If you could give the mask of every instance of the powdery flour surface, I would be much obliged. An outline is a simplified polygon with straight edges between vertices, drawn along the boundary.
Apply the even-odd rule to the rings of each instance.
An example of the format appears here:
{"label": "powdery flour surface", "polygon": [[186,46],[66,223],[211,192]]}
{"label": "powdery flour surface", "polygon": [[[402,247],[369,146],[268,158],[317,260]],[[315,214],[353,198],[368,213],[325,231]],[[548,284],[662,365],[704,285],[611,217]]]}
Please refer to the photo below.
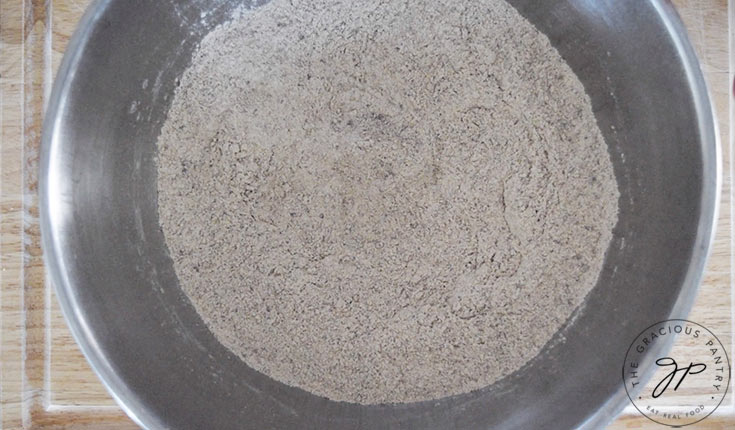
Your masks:
{"label": "powdery flour surface", "polygon": [[159,216],[181,286],[216,337],[252,367],[280,381],[332,399],[370,404],[432,399],[482,388],[514,371],[536,355],[566,321],[596,283],[617,217],[618,191],[607,150],[581,83],[544,36],[502,0],[436,1],[277,0],[241,14],[206,37],[181,81],[159,140]]}

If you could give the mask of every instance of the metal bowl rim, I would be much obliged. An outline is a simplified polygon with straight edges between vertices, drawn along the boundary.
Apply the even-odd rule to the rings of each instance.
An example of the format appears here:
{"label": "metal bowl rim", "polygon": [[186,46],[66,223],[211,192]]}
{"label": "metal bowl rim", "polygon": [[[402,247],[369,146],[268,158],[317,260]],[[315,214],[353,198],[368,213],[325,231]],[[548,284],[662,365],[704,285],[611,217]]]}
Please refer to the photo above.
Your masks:
{"label": "metal bowl rim", "polygon": [[[64,143],[57,132],[63,118],[62,113],[68,100],[70,88],[80,59],[93,32],[107,8],[114,0],[94,0],[83,16],[69,43],[55,79],[45,115],[42,133],[39,178],[39,199],[42,246],[48,274],[53,285],[63,314],[73,336],[91,367],[118,404],[135,423],[144,428],[158,428],[167,426],[162,418],[151,412],[147,407],[117,374],[105,354],[94,342],[93,329],[87,324],[73,284],[68,279],[58,240],[60,223],[53,209],[58,206],[55,192],[54,174],[60,166],[54,155]],[[701,210],[693,252],[680,295],[671,311],[670,318],[684,318],[692,308],[714,240],[716,222],[719,212],[722,183],[722,158],[719,130],[708,87],[684,27],[673,5],[664,0],[647,0],[654,6],[676,46],[690,84],[696,111],[702,149],[702,168],[704,173],[701,200]],[[620,389],[581,424],[580,428],[601,428],[623,410],[628,399],[621,381]]]}

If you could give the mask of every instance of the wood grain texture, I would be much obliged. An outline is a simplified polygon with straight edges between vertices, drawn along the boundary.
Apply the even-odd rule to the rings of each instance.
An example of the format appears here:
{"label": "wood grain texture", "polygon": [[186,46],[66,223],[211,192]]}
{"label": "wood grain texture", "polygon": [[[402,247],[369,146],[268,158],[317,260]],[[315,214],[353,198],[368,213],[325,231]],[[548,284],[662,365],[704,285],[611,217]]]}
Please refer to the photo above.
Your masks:
{"label": "wood grain texture", "polygon": [[67,41],[87,2],[78,3],[74,13],[62,14],[72,2],[33,0],[1,0],[0,5],[0,119],[0,209],[1,279],[0,302],[2,307],[0,341],[0,429],[121,429],[138,428],[115,404],[92,372],[71,338],[46,281],[40,245],[40,233],[38,219],[37,176],[42,113],[53,70],[57,67]]}
{"label": "wood grain texture", "polygon": [[[37,188],[38,153],[43,109],[53,75],[59,64],[68,41],[89,0],[0,0],[0,311],[0,429],[131,429],[137,427],[116,405],[89,367],[70,335],[46,278],[39,243]],[[724,182],[717,237],[707,270],[691,319],[711,328],[731,351],[733,346],[732,260],[730,142],[731,82],[728,27],[728,6],[726,0],[673,0],[686,24],[702,64],[718,114],[724,161]],[[713,430],[735,428],[735,409],[732,395],[728,397],[716,414],[692,428]],[[608,427],[613,430],[660,428],[630,409]]]}

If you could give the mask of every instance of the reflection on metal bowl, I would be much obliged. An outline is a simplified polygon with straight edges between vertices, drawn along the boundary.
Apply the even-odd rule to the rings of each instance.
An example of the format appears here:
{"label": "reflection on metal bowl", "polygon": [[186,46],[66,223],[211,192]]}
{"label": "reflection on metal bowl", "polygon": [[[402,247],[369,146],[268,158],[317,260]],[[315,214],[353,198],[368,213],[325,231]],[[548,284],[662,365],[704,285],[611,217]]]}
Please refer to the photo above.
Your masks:
{"label": "reflection on metal bowl", "polygon": [[[482,390],[429,402],[370,406],[333,402],[280,383],[249,368],[214,339],[180,289],[160,231],[156,203],[156,140],[177,80],[189,62],[193,51],[205,34],[228,17],[241,0],[146,1],[138,0],[98,0],[90,7],[69,46],[53,90],[44,129],[40,195],[44,250],[53,282],[72,332],[95,370],[126,411],[146,428],[229,428],[398,429],[465,429],[600,428],[628,403],[619,372],[629,343],[642,329],[659,320],[684,317],[692,304],[711,242],[719,188],[719,155],[713,113],[699,66],[672,6],[664,0],[507,0],[548,36],[585,85],[610,151],[621,193],[619,219],[600,279],[582,307],[536,358],[517,372]],[[137,113],[128,111],[137,102]]]}

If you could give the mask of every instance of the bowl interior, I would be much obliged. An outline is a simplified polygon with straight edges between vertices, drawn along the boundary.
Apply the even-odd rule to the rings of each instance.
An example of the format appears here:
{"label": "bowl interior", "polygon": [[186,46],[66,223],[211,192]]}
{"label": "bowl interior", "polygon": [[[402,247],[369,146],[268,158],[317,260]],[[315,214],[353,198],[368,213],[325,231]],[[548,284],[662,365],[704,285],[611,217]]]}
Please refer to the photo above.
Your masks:
{"label": "bowl interior", "polygon": [[609,419],[627,402],[619,373],[628,345],[642,329],[662,319],[686,316],[704,264],[716,208],[717,156],[713,121],[703,81],[682,28],[663,0],[508,0],[549,37],[580,78],[592,98],[595,114],[608,144],[620,190],[619,219],[600,279],[583,306],[536,358],[514,374],[480,391],[434,401],[399,405],[366,406],[334,402],[285,385],[249,368],[214,339],[181,291],[158,223],[156,185],[156,140],[173,95],[175,79],[181,75],[200,39],[241,4],[241,0],[148,1],[138,0],[101,0],[92,5],[71,43],[54,88],[44,134],[41,196],[44,245],[51,275],[70,326],[96,371],[132,416],[149,428],[181,428],[450,429],[508,429],[592,427]]}

